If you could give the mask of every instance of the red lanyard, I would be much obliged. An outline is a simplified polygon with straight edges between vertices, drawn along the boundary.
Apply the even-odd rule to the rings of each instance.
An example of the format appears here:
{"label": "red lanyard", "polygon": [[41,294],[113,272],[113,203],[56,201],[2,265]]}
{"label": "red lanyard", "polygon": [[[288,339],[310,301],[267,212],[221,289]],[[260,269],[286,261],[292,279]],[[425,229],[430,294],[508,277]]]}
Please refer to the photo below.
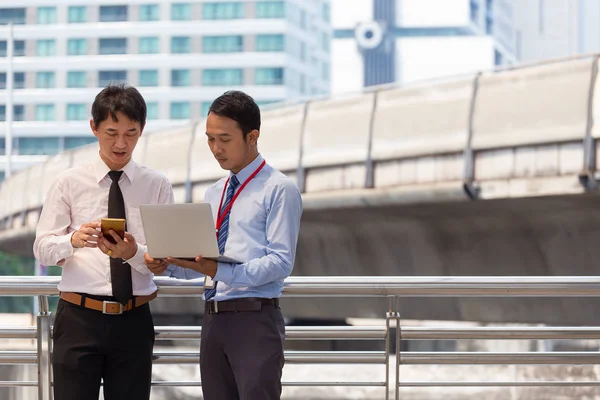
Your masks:
{"label": "red lanyard", "polygon": [[225,193],[229,183],[230,178],[228,178],[224,186],[221,198],[218,212],[217,217],[216,231],[218,239],[218,233],[221,226],[224,220],[225,215],[229,212],[232,206],[239,195],[245,187],[262,169],[266,163],[265,159],[261,164],[250,176],[240,187],[236,192],[234,196],[231,200],[227,207],[222,211],[221,210]]}

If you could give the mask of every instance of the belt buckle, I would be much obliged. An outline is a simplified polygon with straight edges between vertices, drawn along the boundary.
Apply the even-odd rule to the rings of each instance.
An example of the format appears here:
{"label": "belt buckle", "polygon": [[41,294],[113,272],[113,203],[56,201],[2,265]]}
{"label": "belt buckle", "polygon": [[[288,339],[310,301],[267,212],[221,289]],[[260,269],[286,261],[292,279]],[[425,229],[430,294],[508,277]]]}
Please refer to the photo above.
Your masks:
{"label": "belt buckle", "polygon": [[[103,301],[103,305],[102,310],[103,314],[114,315],[119,315],[123,313],[124,307],[121,303],[112,301]],[[119,311],[115,313],[116,312],[107,312],[107,305],[109,304],[118,304],[119,306]]]}
{"label": "belt buckle", "polygon": [[215,313],[215,314],[219,312],[218,309],[218,303],[217,301],[213,301],[214,306],[213,309],[213,313]]}

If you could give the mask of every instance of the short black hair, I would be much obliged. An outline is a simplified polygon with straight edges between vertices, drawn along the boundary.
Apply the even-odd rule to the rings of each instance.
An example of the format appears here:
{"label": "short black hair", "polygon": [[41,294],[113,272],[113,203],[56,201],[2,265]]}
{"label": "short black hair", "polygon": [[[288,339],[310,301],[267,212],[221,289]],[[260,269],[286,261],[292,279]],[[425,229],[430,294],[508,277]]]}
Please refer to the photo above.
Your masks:
{"label": "short black hair", "polygon": [[213,113],[220,116],[232,119],[237,122],[243,133],[244,140],[248,133],[254,130],[260,131],[261,121],[260,109],[252,97],[241,91],[231,90],[226,92],[214,100],[209,109],[208,114]]}
{"label": "short black hair", "polygon": [[117,84],[110,84],[103,89],[96,97],[92,105],[92,117],[96,130],[101,122],[107,119],[109,115],[115,123],[117,120],[116,113],[120,112],[124,114],[133,121],[140,123],[143,130],[146,122],[147,112],[147,108],[145,100],[136,88],[122,83]]}

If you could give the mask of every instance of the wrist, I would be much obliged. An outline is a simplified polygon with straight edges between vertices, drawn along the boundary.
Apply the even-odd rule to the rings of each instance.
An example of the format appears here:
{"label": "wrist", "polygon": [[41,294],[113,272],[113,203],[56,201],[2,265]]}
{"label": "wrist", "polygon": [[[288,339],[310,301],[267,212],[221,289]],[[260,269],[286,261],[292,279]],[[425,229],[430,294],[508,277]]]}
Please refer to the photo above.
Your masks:
{"label": "wrist", "polygon": [[129,252],[127,252],[123,258],[125,260],[129,260],[133,258],[137,253],[137,245]]}

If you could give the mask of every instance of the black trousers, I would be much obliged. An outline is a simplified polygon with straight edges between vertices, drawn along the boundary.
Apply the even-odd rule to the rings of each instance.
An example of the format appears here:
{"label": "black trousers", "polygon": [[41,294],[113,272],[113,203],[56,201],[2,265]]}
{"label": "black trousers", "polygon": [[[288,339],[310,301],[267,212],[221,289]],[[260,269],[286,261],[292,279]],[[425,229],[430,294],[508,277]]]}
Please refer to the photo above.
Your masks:
{"label": "black trousers", "polygon": [[98,311],[88,309],[72,304],[61,299],[58,304],[53,331],[54,336],[52,361],[54,378],[54,400],[98,400],[101,380],[104,384],[104,400],[149,400],[150,390],[152,366],[152,354],[155,337],[154,326],[148,303],[120,315],[106,315]]}
{"label": "black trousers", "polygon": [[261,311],[226,312],[214,314],[205,313],[202,332],[200,363],[203,396],[205,400],[279,400],[281,396],[281,377],[284,364],[284,354],[285,324],[280,308],[273,305],[263,305]]}

